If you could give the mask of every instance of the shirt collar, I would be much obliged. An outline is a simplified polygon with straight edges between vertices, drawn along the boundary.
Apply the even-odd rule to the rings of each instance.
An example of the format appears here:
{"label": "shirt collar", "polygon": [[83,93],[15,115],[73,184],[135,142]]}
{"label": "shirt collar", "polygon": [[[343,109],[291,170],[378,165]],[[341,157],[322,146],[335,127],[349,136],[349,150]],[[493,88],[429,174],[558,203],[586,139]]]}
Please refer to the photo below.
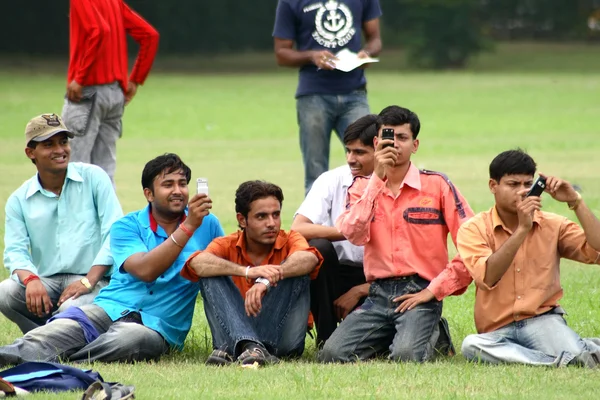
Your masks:
{"label": "shirt collar", "polygon": [[[288,236],[286,232],[281,229],[278,234],[277,238],[274,244],[273,248],[265,260],[268,262],[272,256],[274,250],[280,250],[284,248],[288,240]],[[241,250],[243,256],[248,260],[247,253],[246,240],[245,231],[238,231],[238,239],[235,246]]]}
{"label": "shirt collar", "polygon": [[[153,215],[151,211],[151,204],[148,204],[144,210],[140,213],[138,218],[140,222],[141,226],[146,227],[144,228],[149,228],[156,234],[158,230],[159,226]],[[187,206],[180,220],[180,224],[186,220],[187,216],[188,208],[187,210]]]}
{"label": "shirt collar", "polygon": [[[67,184],[67,180],[70,180],[78,182],[84,182],[83,178],[73,165],[69,162],[67,170],[65,181],[63,184],[63,191]],[[26,196],[26,200],[37,192],[43,190],[41,185],[39,175],[39,171],[34,177],[27,191]]]}
{"label": "shirt collar", "polygon": [[403,185],[407,185],[417,190],[421,190],[421,184],[420,173],[417,167],[411,162],[411,163],[403,181]]}
{"label": "shirt collar", "polygon": [[[501,228],[508,232],[512,232],[509,228],[505,226],[498,213],[496,206],[494,206],[491,211],[492,224],[492,228],[495,230],[498,227],[503,227]],[[541,221],[542,217],[540,211],[535,211],[533,217],[533,222],[537,224],[540,228],[541,226]]]}

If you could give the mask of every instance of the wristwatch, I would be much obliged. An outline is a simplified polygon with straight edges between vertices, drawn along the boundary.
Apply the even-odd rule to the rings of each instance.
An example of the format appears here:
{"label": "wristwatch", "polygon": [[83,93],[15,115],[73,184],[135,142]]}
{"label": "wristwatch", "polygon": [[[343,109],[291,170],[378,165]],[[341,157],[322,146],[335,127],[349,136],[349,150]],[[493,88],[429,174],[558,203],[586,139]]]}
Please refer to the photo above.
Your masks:
{"label": "wristwatch", "polygon": [[90,282],[87,277],[84,277],[79,281],[91,292],[93,288]]}
{"label": "wristwatch", "polygon": [[260,277],[255,280],[256,283],[260,283],[265,285],[267,289],[267,291],[269,290],[271,285],[268,279],[261,277]]}

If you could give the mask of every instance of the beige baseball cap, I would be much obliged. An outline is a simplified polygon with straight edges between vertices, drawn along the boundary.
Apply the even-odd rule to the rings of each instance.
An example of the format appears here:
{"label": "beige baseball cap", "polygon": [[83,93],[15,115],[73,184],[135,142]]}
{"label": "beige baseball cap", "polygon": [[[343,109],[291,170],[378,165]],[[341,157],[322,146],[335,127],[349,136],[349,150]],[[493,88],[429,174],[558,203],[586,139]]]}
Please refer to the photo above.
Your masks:
{"label": "beige baseball cap", "polygon": [[41,142],[61,132],[65,132],[69,138],[73,138],[74,134],[69,131],[59,115],[55,114],[42,114],[31,119],[28,123],[25,130],[26,145],[31,141]]}

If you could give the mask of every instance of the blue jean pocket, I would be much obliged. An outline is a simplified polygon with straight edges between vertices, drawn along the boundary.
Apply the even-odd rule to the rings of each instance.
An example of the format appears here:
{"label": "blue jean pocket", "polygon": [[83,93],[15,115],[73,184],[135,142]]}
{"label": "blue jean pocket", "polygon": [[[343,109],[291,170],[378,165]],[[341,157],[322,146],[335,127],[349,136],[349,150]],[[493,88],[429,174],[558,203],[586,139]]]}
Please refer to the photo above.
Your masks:
{"label": "blue jean pocket", "polygon": [[93,110],[96,98],[96,92],[91,93],[84,93],[84,97],[78,102],[74,102],[67,99],[63,112],[62,118],[68,129],[74,134],[78,136],[84,136],[88,131],[91,119],[91,115]]}

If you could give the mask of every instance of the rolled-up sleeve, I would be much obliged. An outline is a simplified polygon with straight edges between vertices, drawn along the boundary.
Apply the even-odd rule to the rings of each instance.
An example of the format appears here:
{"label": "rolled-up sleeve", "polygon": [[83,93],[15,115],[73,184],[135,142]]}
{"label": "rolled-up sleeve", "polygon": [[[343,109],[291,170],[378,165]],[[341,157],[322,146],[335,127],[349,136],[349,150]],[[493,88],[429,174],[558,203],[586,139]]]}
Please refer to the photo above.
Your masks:
{"label": "rolled-up sleeve", "polygon": [[477,287],[483,290],[492,290],[495,286],[490,287],[484,281],[487,269],[487,260],[494,253],[488,242],[487,244],[485,232],[480,231],[482,228],[476,224],[468,221],[459,228],[457,238],[457,243],[458,251],[464,263],[464,265],[474,280]]}

